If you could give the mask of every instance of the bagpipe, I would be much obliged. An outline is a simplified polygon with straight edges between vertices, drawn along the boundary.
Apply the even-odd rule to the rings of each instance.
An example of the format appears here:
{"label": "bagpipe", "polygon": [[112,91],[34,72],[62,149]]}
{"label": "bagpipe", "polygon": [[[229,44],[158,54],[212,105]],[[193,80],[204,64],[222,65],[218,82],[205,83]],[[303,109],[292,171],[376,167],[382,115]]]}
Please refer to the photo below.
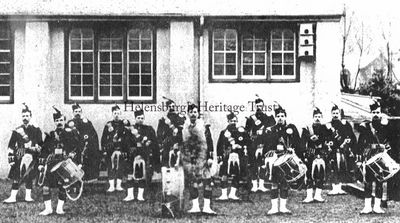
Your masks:
{"label": "bagpipe", "polygon": [[[246,145],[243,145],[239,143],[244,140],[243,136],[239,135],[238,134],[237,139],[234,138],[229,130],[226,130],[224,134],[229,144],[225,146],[223,157],[225,158],[220,160],[219,165],[220,167],[222,164],[223,160],[227,159],[227,172],[228,176],[236,176],[240,175],[241,171],[244,171],[240,168],[243,166],[241,162],[242,161],[240,156],[242,156],[239,154],[243,154],[243,156],[247,156],[247,149]],[[241,128],[240,126],[238,129]],[[240,133],[239,129],[238,132]]]}

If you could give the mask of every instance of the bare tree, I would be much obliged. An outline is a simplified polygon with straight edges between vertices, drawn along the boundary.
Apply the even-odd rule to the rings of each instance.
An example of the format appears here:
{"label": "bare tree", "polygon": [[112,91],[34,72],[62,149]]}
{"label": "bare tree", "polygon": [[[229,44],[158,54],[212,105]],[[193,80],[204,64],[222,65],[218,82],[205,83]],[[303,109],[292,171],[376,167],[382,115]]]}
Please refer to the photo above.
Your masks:
{"label": "bare tree", "polygon": [[346,7],[344,10],[343,28],[342,43],[343,45],[341,59],[341,84],[342,90],[347,91],[348,89],[348,85],[350,84],[347,80],[350,78],[346,76],[345,64],[345,60],[346,50],[349,46],[347,45],[347,41],[349,37],[350,32],[352,25],[354,13],[353,11],[351,16],[349,16],[346,12]]}
{"label": "bare tree", "polygon": [[354,90],[356,89],[358,77],[361,70],[361,63],[364,53],[368,53],[370,49],[371,44],[371,40],[368,34],[367,36],[365,32],[364,22],[361,22],[361,23],[360,27],[358,31],[355,35],[356,45],[359,53],[358,56],[358,61],[357,70],[354,83]]}
{"label": "bare tree", "polygon": [[[385,47],[387,58],[387,74],[386,78],[390,81],[392,81],[394,73],[393,72],[393,52],[392,52],[390,43],[391,39],[391,22],[389,22],[387,31],[385,32],[384,28],[382,31],[382,36],[385,42]],[[384,27],[383,25],[382,27]]]}

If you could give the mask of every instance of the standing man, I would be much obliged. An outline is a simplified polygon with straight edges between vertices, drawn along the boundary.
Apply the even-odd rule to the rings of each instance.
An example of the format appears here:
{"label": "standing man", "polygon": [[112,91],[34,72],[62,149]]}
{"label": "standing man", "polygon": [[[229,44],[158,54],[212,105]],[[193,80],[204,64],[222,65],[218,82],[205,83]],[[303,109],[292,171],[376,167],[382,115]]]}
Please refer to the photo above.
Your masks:
{"label": "standing man", "polygon": [[147,180],[148,184],[150,182],[153,170],[160,172],[160,159],[159,150],[155,132],[153,127],[144,124],[145,118],[143,110],[138,110],[134,112],[135,120],[135,125],[129,127],[126,139],[126,145],[128,149],[128,188],[128,193],[124,201],[131,201],[135,199],[134,194],[134,187],[138,188],[138,192],[137,199],[140,201],[144,201],[143,195]]}
{"label": "standing man", "polygon": [[[122,191],[124,190],[121,185],[124,174],[124,163],[127,156],[127,149],[123,145],[123,140],[126,135],[127,129],[124,127],[130,125],[128,120],[123,120],[119,117],[123,114],[122,113],[118,105],[115,105],[111,108],[113,120],[107,122],[103,130],[102,138],[101,139],[101,143],[103,154],[106,158],[107,167],[108,171],[109,187],[107,192]],[[116,180],[116,186],[114,185]]]}
{"label": "standing man", "polygon": [[[298,157],[302,158],[303,151],[301,150],[300,143],[300,137],[297,129],[295,125],[286,123],[286,119],[287,117],[286,112],[280,105],[275,110],[275,117],[278,123],[270,129],[267,134],[267,139],[266,139],[268,150],[274,150],[278,157],[279,157],[287,153],[295,153]],[[267,215],[273,215],[279,213],[287,214],[291,214],[291,211],[287,209],[286,205],[288,196],[289,186],[284,177],[276,167],[273,167],[272,172],[271,202],[272,206]]]}
{"label": "standing man", "polygon": [[82,143],[79,135],[77,131],[65,125],[66,119],[64,115],[57,109],[53,106],[56,112],[52,114],[56,129],[47,134],[43,146],[40,156],[39,170],[44,174],[43,189],[43,197],[45,208],[39,215],[43,215],[45,216],[53,213],[51,198],[51,188],[58,188],[58,201],[56,211],[56,213],[61,215],[65,214],[63,208],[66,198],[66,191],[63,187],[62,181],[56,172],[51,172],[51,169],[60,162],[69,158],[80,167],[82,166],[80,162],[81,160]]}
{"label": "standing man", "polygon": [[[302,142],[305,149],[304,160],[307,167],[307,180],[306,184],[307,190],[307,195],[303,202],[304,203],[310,203],[314,201],[318,202],[322,202],[326,201],[322,198],[322,190],[324,182],[326,178],[326,165],[325,160],[327,157],[328,150],[327,145],[328,141],[330,138],[329,136],[331,132],[321,122],[323,117],[321,112],[319,108],[315,108],[313,112],[313,121],[312,125],[303,128],[302,135]],[[313,198],[313,191],[315,188],[315,195]]]}
{"label": "standing man", "polygon": [[330,148],[330,156],[329,161],[333,179],[332,189],[327,195],[342,195],[347,193],[341,189],[341,185],[345,182],[349,172],[348,162],[347,161],[349,157],[355,157],[353,152],[356,141],[356,138],[351,124],[347,121],[341,117],[341,111],[337,105],[334,105],[331,110],[332,117],[332,121],[325,126],[333,132],[333,144]]}
{"label": "standing man", "polygon": [[3,202],[6,203],[15,203],[20,184],[25,181],[25,201],[30,202],[34,201],[31,196],[32,182],[35,177],[37,162],[37,157],[41,150],[42,142],[42,133],[40,129],[30,124],[32,113],[26,104],[23,104],[22,115],[22,125],[18,126],[12,133],[8,146],[8,160],[11,167],[8,177],[13,180],[10,197]]}
{"label": "standing man", "polygon": [[260,167],[264,164],[262,160],[266,152],[264,144],[265,130],[270,127],[276,124],[274,117],[272,115],[268,116],[263,112],[266,110],[264,106],[264,102],[260,97],[255,100],[256,109],[256,113],[247,118],[245,129],[249,134],[251,138],[252,143],[249,149],[250,174],[252,181],[252,187],[251,191],[255,192],[259,190],[266,193],[267,189],[264,185],[264,178],[265,174],[263,168]]}
{"label": "standing man", "polygon": [[166,104],[168,111],[166,115],[160,119],[158,124],[157,131],[157,136],[160,150],[161,158],[161,165],[164,167],[173,167],[177,160],[179,150],[178,145],[182,143],[182,129],[185,122],[186,117],[177,111],[175,102],[171,99],[165,98],[167,100]]}
{"label": "standing man", "polygon": [[[247,162],[245,162],[244,156],[247,155],[247,149],[250,143],[250,139],[248,135],[243,127],[237,127],[238,120],[236,115],[231,111],[227,116],[228,125],[225,129],[220,132],[219,138],[217,144],[217,154],[220,165],[221,189],[221,196],[216,200],[224,201],[230,199],[235,200],[239,200],[240,198],[236,196],[236,192],[239,186],[239,182],[244,176],[247,171]],[[232,182],[229,195],[228,194],[228,177],[233,179],[230,181]]]}
{"label": "standing man", "polygon": [[210,208],[212,195],[211,178],[212,174],[210,170],[211,163],[210,162],[211,158],[207,156],[212,148],[208,148],[206,134],[206,129],[203,120],[199,119],[199,113],[198,106],[193,104],[188,104],[188,112],[189,122],[186,122],[182,131],[183,142],[182,157],[182,162],[189,187],[190,198],[192,202],[192,208],[187,212],[192,213],[200,213],[201,211],[199,205],[199,186],[204,185],[204,194],[203,192],[204,200],[203,213],[214,215],[217,213]]}
{"label": "standing man", "polygon": [[83,145],[84,145],[82,153],[82,160],[81,160],[85,174],[84,176],[84,180],[92,180],[98,178],[99,172],[99,166],[101,155],[99,149],[99,145],[98,136],[90,120],[86,118],[82,117],[82,109],[79,104],[75,103],[76,104],[72,105],[73,119],[69,120],[67,124],[71,128],[77,130],[80,136]]}
{"label": "standing man", "polygon": [[[367,120],[360,124],[360,133],[358,141],[358,148],[357,155],[362,156],[364,173],[364,188],[365,204],[361,214],[369,214],[373,212],[377,214],[382,214],[386,212],[381,208],[381,203],[383,188],[383,182],[379,182],[374,175],[371,169],[365,166],[365,162],[375,155],[382,152],[386,152],[391,149],[390,144],[389,137],[391,133],[388,124],[388,119],[383,117],[381,111],[381,107],[379,103],[375,101],[374,103],[370,105],[371,117],[370,121]],[[373,184],[375,184],[375,196],[374,205],[372,209],[372,196]]]}

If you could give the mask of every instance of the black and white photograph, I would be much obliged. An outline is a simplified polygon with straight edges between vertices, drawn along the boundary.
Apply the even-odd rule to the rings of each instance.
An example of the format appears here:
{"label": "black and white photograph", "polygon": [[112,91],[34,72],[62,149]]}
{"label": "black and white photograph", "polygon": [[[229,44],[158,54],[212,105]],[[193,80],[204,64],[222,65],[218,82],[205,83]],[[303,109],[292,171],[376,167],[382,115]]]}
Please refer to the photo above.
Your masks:
{"label": "black and white photograph", "polygon": [[399,4],[394,0],[82,0],[0,0],[0,222],[215,222],[400,222],[400,21]]}

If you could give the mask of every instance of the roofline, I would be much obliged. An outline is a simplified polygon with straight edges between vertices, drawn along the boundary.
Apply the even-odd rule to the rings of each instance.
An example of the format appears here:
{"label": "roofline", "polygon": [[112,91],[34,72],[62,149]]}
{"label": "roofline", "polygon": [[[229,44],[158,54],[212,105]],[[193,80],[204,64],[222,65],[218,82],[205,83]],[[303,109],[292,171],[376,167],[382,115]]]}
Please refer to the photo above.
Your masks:
{"label": "roofline", "polygon": [[176,13],[153,14],[149,14],[139,14],[127,16],[123,15],[122,16],[114,15],[0,15],[0,21],[130,21],[140,19],[147,20],[162,19],[199,19],[200,17],[204,17],[205,21],[227,21],[225,22],[246,21],[273,22],[275,21],[284,22],[291,22],[297,21],[306,22],[339,22],[344,15],[345,14],[319,15],[245,15],[192,15]]}

